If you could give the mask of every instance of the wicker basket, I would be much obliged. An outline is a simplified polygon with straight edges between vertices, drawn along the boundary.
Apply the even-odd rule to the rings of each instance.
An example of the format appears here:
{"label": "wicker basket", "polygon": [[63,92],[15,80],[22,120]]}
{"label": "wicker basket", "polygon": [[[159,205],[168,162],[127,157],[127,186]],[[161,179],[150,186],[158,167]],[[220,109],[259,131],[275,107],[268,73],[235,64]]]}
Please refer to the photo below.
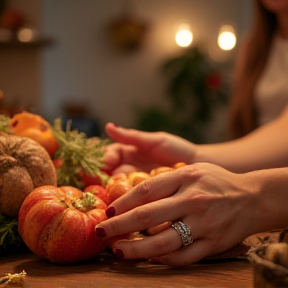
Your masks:
{"label": "wicker basket", "polygon": [[[275,263],[266,259],[265,254],[267,247],[273,244],[269,244],[268,246],[264,246],[258,248],[249,254],[249,259],[251,263],[253,268],[254,284],[253,288],[269,288],[288,287],[288,267]],[[285,230],[285,234],[280,235],[280,242],[286,242],[284,238],[288,235]]]}

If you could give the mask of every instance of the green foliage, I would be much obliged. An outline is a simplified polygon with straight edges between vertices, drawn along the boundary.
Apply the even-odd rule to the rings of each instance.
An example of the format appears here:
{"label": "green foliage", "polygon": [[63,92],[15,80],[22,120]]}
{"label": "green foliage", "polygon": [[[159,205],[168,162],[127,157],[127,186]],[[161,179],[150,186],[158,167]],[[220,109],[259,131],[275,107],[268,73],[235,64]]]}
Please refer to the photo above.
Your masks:
{"label": "green foliage", "polygon": [[88,175],[95,176],[95,175],[99,176],[104,186],[107,176],[101,172],[101,168],[105,167],[103,160],[105,152],[103,148],[107,143],[107,140],[102,140],[96,137],[91,138],[87,138],[85,133],[80,132],[77,130],[71,130],[71,121],[67,122],[66,132],[62,130],[62,124],[60,119],[55,119],[52,131],[55,138],[59,146],[57,151],[54,157],[57,159],[61,159],[61,164],[57,170],[57,176],[58,186],[71,186],[79,188],[83,188],[83,184],[79,176],[80,169]]}
{"label": "green foliage", "polygon": [[12,133],[12,131],[9,126],[9,125],[10,118],[9,117],[4,115],[0,115],[0,130],[5,132],[8,133]]}
{"label": "green foliage", "polygon": [[5,253],[16,249],[20,249],[24,247],[26,247],[18,231],[18,223],[17,219],[6,216],[2,214],[0,214],[0,253]]}
{"label": "green foliage", "polygon": [[194,142],[203,142],[203,130],[205,126],[210,120],[214,109],[219,105],[225,105],[228,99],[226,89],[221,81],[221,77],[214,65],[199,48],[194,47],[187,50],[182,54],[163,63],[162,71],[167,80],[167,100],[170,106],[166,111],[164,108],[153,106],[146,108],[136,108],[136,128],[145,131],[157,131],[161,130],[178,135]]}
{"label": "green foliage", "polygon": [[189,133],[186,133],[189,131],[189,127],[171,115],[171,113],[163,110],[156,106],[145,109],[137,108],[139,117],[136,122],[136,127],[141,130],[153,132],[151,131],[165,131],[173,134],[180,135],[185,138],[189,138]]}

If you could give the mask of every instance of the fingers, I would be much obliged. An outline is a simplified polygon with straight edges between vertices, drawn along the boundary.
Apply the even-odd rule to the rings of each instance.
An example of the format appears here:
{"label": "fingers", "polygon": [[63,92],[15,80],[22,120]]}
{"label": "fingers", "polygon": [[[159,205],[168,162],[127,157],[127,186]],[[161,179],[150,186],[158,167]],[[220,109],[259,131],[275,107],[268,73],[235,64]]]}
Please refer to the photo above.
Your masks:
{"label": "fingers", "polygon": [[114,143],[105,147],[105,152],[104,161],[105,165],[108,169],[113,170],[113,174],[120,172],[124,172],[128,173],[132,171],[136,171],[140,170],[145,171],[145,170],[150,171],[155,165],[151,164],[147,158],[147,157],[141,155],[138,150],[136,146],[123,145],[119,143]]}
{"label": "fingers", "polygon": [[179,209],[183,203],[179,203],[175,204],[173,197],[168,197],[170,198],[163,199],[156,202],[149,203],[133,209],[127,212],[109,219],[100,223],[96,227],[96,234],[101,237],[105,237],[108,238],[119,235],[146,230],[148,228],[157,226],[164,223],[169,219],[173,220],[179,218],[181,213],[181,209]]}
{"label": "fingers", "polygon": [[125,164],[130,164],[128,159],[124,159],[126,154],[131,154],[131,158],[136,152],[137,154],[136,148],[131,146],[123,146],[122,144],[118,143],[114,143],[105,147],[105,151],[104,162],[106,166],[110,169],[114,170],[115,167],[118,167],[123,164],[123,160],[124,161],[128,162]]}
{"label": "fingers", "polygon": [[173,266],[186,266],[197,262],[211,254],[211,244],[209,240],[202,239],[198,239],[188,246],[183,247],[181,239],[176,231],[171,228],[169,228],[155,235],[147,237],[140,240],[121,240],[115,243],[113,250],[115,254],[118,258],[133,259],[147,259],[151,258],[161,263]]}
{"label": "fingers", "polygon": [[149,228],[143,232],[145,235],[149,235],[152,236],[157,234],[161,232],[166,230],[166,229],[170,228],[170,227],[172,223],[171,221],[167,221],[167,222],[161,224],[153,227]]}
{"label": "fingers", "polygon": [[122,155],[121,146],[117,143],[113,143],[115,144],[111,144],[108,146],[104,147],[105,151],[104,162],[107,169],[115,170],[113,169],[121,164]]}
{"label": "fingers", "polygon": [[[142,182],[136,186],[132,188],[129,192],[125,194],[113,202],[108,209],[111,207],[113,207],[115,211],[114,215],[118,215],[130,210],[141,205],[159,200],[165,198],[169,197],[177,193],[181,186],[181,191],[186,189],[185,182],[189,182],[189,186],[193,185],[193,181],[197,181],[197,171],[198,169],[196,165],[190,165],[171,171],[160,174]],[[178,202],[181,201],[181,197],[178,197]],[[171,210],[174,207],[175,203],[171,206]],[[187,204],[187,198],[186,202],[184,198],[182,200]],[[166,219],[168,221],[172,219]]]}
{"label": "fingers", "polygon": [[157,140],[157,137],[155,138],[156,133],[151,133],[140,131],[133,129],[127,129],[120,127],[119,127],[112,123],[107,123],[105,128],[107,135],[113,139],[113,140],[123,144],[133,145],[137,147],[141,150],[151,149],[150,148],[151,145],[156,145],[155,140]]}
{"label": "fingers", "polygon": [[[118,149],[116,146],[110,146],[117,149],[115,149],[113,158],[117,157],[119,164],[131,164],[135,166],[143,167],[146,172],[147,164],[150,168],[164,165],[173,165],[178,162],[193,163],[196,149],[194,144],[180,137],[164,132],[145,132],[132,129],[127,129],[119,127],[112,123],[108,123],[106,126],[106,132],[110,138],[119,143]],[[109,164],[108,154],[106,158],[108,160],[105,162]],[[114,163],[112,167],[117,167]],[[116,153],[120,154],[115,156]]]}
{"label": "fingers", "polygon": [[181,247],[182,243],[181,239],[175,230],[171,228],[166,230],[153,236],[146,237],[140,240],[120,240],[114,245],[114,249],[116,256],[120,256],[119,250],[122,255],[120,258],[131,259],[135,259],[148,258],[166,255],[173,252],[178,250]]}
{"label": "fingers", "polygon": [[[120,139],[118,143],[114,143],[109,145],[105,147],[105,151],[104,162],[107,168],[113,170],[123,165],[123,164],[128,165],[136,166],[139,170],[147,171],[151,170],[154,166],[159,166],[160,164],[155,165],[153,158],[149,157],[143,151],[139,152],[139,147],[131,145],[122,144]],[[143,143],[144,147],[146,145]],[[120,172],[121,170],[123,168],[120,168]],[[121,129],[124,130],[124,128]]]}
{"label": "fingers", "polygon": [[[181,185],[180,180],[177,176],[179,173],[176,169],[175,171],[163,173],[142,182],[136,186],[130,191],[119,198],[112,203],[109,208],[114,207],[115,211],[115,215],[119,215],[136,207],[152,202],[171,196],[177,192]],[[170,218],[165,220],[171,220]]]}
{"label": "fingers", "polygon": [[[136,186],[130,191],[113,202],[106,211],[107,216],[111,218],[102,222],[96,226],[96,233],[98,231],[102,237],[111,237],[128,233],[141,231],[169,221],[177,220],[184,217],[188,214],[191,213],[189,203],[182,190],[185,190],[185,186],[181,187],[181,182],[183,182],[183,177],[179,177],[180,174],[192,174],[195,168],[191,167],[188,169],[185,167],[172,171],[161,174],[142,182]],[[192,180],[190,175],[190,185]]]}
{"label": "fingers", "polygon": [[203,259],[211,255],[211,244],[208,240],[200,239],[187,246],[182,248],[169,254],[151,259],[153,260],[160,263],[165,264],[172,266],[186,266],[198,262]]}
{"label": "fingers", "polygon": [[[200,227],[196,225],[196,221],[190,221],[189,226],[188,223],[188,219],[183,219],[184,223],[188,225],[191,229],[194,242],[187,246],[183,247],[182,241],[177,231],[170,226],[171,224],[167,227],[168,222],[158,226],[160,230],[154,232],[157,234],[140,239],[132,240],[121,240],[114,243],[113,248],[116,257],[128,259],[143,259],[156,258],[152,260],[173,266],[185,266],[196,262],[212,254],[213,254],[211,248],[218,249],[213,243],[213,239],[203,237]],[[120,224],[125,225],[122,220]]]}

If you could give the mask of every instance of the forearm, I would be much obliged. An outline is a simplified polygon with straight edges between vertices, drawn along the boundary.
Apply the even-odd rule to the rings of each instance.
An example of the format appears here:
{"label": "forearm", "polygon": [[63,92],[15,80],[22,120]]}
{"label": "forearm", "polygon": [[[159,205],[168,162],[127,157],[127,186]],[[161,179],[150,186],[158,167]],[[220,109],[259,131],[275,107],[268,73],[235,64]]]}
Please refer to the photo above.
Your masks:
{"label": "forearm", "polygon": [[208,162],[216,164],[225,168],[231,171],[240,173],[255,170],[288,166],[288,119],[287,115],[283,115],[276,120],[264,126],[263,126],[244,137],[236,140],[217,144],[201,145],[197,145],[196,148],[195,162]]}
{"label": "forearm", "polygon": [[255,198],[253,219],[251,219],[251,225],[253,229],[254,233],[262,232],[271,230],[276,229],[282,229],[288,227],[288,211],[287,207],[288,199],[288,168],[280,168],[276,169],[272,169],[257,171],[249,173],[254,183],[255,192],[258,196]]}

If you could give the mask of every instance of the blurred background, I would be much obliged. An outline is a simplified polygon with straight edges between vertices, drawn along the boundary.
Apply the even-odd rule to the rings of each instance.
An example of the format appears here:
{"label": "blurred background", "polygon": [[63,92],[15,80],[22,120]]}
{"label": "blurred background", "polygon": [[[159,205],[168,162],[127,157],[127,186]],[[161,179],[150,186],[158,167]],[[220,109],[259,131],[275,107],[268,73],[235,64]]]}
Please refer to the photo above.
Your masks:
{"label": "blurred background", "polygon": [[[113,122],[120,126],[131,127],[149,131],[162,130],[177,134],[195,142],[202,143],[216,142],[226,140],[227,134],[227,109],[235,58],[239,44],[250,24],[252,5],[251,0],[104,0],[71,0],[67,1],[47,0],[0,0],[0,89],[5,93],[0,103],[1,113],[12,115],[21,111],[27,111],[39,114],[52,123],[55,118],[71,119],[74,126],[91,136],[104,136],[104,127],[106,122]],[[219,45],[219,32],[229,32],[227,43]]]}

